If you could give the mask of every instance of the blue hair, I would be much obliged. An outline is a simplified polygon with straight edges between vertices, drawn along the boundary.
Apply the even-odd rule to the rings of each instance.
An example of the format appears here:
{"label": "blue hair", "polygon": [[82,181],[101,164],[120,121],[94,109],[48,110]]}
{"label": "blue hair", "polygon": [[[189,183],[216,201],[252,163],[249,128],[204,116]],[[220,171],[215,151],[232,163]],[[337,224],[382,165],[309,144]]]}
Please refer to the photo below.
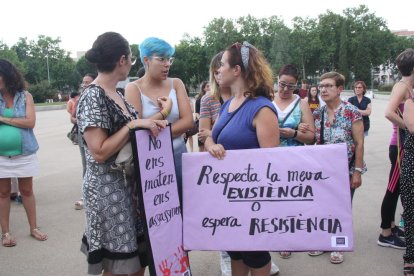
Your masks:
{"label": "blue hair", "polygon": [[175,48],[165,41],[161,39],[153,37],[148,37],[150,38],[147,38],[139,45],[140,57],[142,64],[144,64],[144,58],[145,56],[150,57],[154,54],[155,54],[162,57],[172,57],[175,52]]}

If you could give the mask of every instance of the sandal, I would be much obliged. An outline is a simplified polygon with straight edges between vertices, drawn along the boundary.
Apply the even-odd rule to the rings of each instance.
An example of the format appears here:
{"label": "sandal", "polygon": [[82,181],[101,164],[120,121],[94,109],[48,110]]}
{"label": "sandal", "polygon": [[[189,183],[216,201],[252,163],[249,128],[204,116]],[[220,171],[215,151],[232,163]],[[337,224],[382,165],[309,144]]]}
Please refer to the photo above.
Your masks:
{"label": "sandal", "polygon": [[404,275],[414,275],[414,267],[412,266],[404,266],[403,271]]}
{"label": "sandal", "polygon": [[35,228],[31,230],[31,236],[37,240],[40,241],[46,241],[48,238],[49,237],[45,234],[41,232],[39,228]]}
{"label": "sandal", "polygon": [[333,264],[339,264],[343,262],[344,261],[344,257],[342,253],[340,252],[331,252],[330,257],[330,262]]}
{"label": "sandal", "polygon": [[319,256],[325,253],[324,251],[309,251],[308,254],[310,256]]}
{"label": "sandal", "polygon": [[16,245],[16,241],[15,240],[11,235],[9,232],[7,232],[3,234],[2,232],[1,236],[2,246],[7,247],[12,247]]}
{"label": "sandal", "polygon": [[291,257],[292,253],[287,251],[281,251],[283,252],[279,252],[280,257],[284,259],[287,259]]}
{"label": "sandal", "polygon": [[83,199],[81,198],[80,200],[76,201],[74,205],[75,205],[75,210],[82,210],[84,207]]}

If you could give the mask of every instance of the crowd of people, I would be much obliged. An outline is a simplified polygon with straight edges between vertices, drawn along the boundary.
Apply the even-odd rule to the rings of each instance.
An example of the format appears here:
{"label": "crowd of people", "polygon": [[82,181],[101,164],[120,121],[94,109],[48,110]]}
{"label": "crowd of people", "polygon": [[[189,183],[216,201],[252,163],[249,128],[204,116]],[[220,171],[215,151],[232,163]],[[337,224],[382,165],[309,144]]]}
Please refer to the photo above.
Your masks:
{"label": "crowd of people", "polygon": [[[171,124],[174,158],[179,198],[182,204],[182,172],[181,157],[187,150],[185,134],[193,126],[194,112],[199,123],[198,141],[199,151],[205,151],[218,159],[225,159],[227,150],[345,143],[347,147],[349,182],[349,194],[351,201],[356,189],[362,185],[362,175],[368,170],[364,160],[364,137],[369,135],[372,102],[365,94],[368,88],[363,81],[357,80],[353,86],[354,96],[346,100],[340,98],[346,82],[344,76],[337,72],[323,73],[317,84],[310,85],[303,79],[299,90],[300,71],[295,65],[287,64],[279,68],[276,88],[271,67],[261,51],[248,42],[236,42],[215,55],[210,62],[209,80],[202,82],[194,110],[189,99],[185,84],[178,78],[169,77],[169,70],[173,63],[175,48],[161,38],[149,37],[139,44],[140,59],[143,65],[142,76],[125,86],[125,94],[117,90],[117,83],[126,79],[136,60],[126,39],[118,33],[106,32],[97,38],[84,57],[97,67],[97,75],[85,74],[79,92],[74,92],[67,104],[70,121],[78,128],[79,139],[76,143],[79,147],[83,170],[82,197],[75,204],[75,210],[85,209],[86,225],[80,248],[87,258],[89,275],[144,275],[148,256],[143,248],[145,243],[143,221],[139,213],[135,188],[136,175],[126,175],[124,170],[113,167],[117,154],[128,144],[130,130],[138,127],[147,129],[156,137],[167,124]],[[45,241],[49,237],[37,227],[33,178],[38,172],[36,153],[39,147],[33,132],[36,120],[33,98],[26,88],[24,79],[15,66],[6,60],[0,58],[0,174],[0,221],[2,247],[13,247],[17,243],[9,228],[11,185],[12,179],[16,179],[29,223],[29,232],[36,240]],[[412,197],[414,162],[414,119],[414,49],[407,49],[397,57],[396,64],[402,76],[402,80],[394,85],[385,117],[393,123],[393,133],[389,147],[391,168],[388,185],[381,209],[381,232],[377,245],[407,250],[404,256],[404,274],[414,275],[413,219],[414,205]],[[231,267],[225,270],[233,275],[274,275],[280,272],[267,251],[232,251],[220,253],[222,260],[230,260]],[[395,212],[400,193],[404,209],[405,231],[395,225]],[[344,262],[343,252],[330,252],[330,262],[336,264]],[[292,252],[278,252],[281,258],[291,258]],[[309,251],[310,256],[323,255],[323,251]]]}

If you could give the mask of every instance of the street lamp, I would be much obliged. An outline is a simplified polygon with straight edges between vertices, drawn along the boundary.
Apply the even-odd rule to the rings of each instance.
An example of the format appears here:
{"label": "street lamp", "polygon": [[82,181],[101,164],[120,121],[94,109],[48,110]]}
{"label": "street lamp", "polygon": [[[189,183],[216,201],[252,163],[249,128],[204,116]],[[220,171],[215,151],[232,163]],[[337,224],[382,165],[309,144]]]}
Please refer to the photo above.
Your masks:
{"label": "street lamp", "polygon": [[47,72],[48,82],[50,86],[50,77],[49,64],[48,57],[48,53],[46,54],[47,68]]}

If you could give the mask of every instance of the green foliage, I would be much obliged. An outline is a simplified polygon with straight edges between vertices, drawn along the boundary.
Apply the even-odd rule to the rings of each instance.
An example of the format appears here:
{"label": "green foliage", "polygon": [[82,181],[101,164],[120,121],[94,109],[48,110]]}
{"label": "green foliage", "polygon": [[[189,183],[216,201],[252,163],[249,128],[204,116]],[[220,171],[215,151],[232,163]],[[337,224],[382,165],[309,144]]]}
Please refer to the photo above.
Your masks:
{"label": "green foliage", "polygon": [[290,51],[292,56],[292,60],[287,63],[292,63],[296,65],[301,69],[302,73],[302,79],[306,79],[306,75],[308,71],[313,71],[317,68],[314,66],[313,57],[315,53],[320,46],[319,36],[318,32],[316,28],[317,24],[316,20],[314,19],[295,17],[293,20],[294,27],[290,35],[290,43],[291,47]]}
{"label": "green foliage", "polygon": [[39,84],[31,85],[28,89],[33,96],[35,104],[36,103],[42,103],[46,101],[46,99],[57,99],[57,95],[58,91],[50,85],[49,84],[47,80],[44,80],[38,83]]}
{"label": "green foliage", "polygon": [[18,57],[16,52],[13,50],[8,48],[8,46],[0,41],[0,58],[5,59],[12,63],[13,64],[24,74],[26,70],[23,63],[21,62],[20,61]]}
{"label": "green foliage", "polygon": [[378,86],[378,90],[381,91],[388,91],[386,92],[392,91],[393,85],[394,84],[388,84],[386,85],[382,85]]}
{"label": "green foliage", "polygon": [[[250,15],[233,19],[215,18],[204,27],[203,37],[191,37],[186,33],[176,47],[175,61],[170,70],[170,76],[181,78],[190,91],[195,90],[202,81],[208,79],[208,70],[211,59],[214,55],[236,42],[248,41],[262,51],[268,60],[275,76],[281,66],[288,63],[296,64],[301,71],[301,78],[316,81],[321,74],[327,71],[337,71],[345,75],[348,87],[356,80],[363,80],[370,87],[372,80],[371,69],[382,65],[397,75],[397,69],[394,64],[395,57],[406,48],[414,48],[414,38],[398,37],[390,32],[385,21],[369,11],[367,6],[361,5],[357,7],[345,9],[342,14],[336,14],[329,10],[315,18],[294,17],[292,29],[288,28],[281,19],[276,16],[265,18],[256,18]],[[76,62],[70,58],[69,53],[60,48],[60,39],[41,35],[34,41],[23,37],[14,45],[9,47],[0,41],[0,58],[8,59],[19,68],[31,85],[34,98],[40,103],[57,91],[61,91],[65,94],[78,89],[82,76],[88,73],[96,72],[94,65],[89,64],[83,56]],[[130,76],[135,77],[142,65],[139,59],[131,69]],[[138,44],[131,44],[131,52],[139,58]]]}
{"label": "green foliage", "polygon": [[338,66],[339,72],[341,72],[344,76],[346,81],[346,85],[347,83],[349,84],[344,86],[346,87],[350,87],[350,74],[348,60],[348,35],[347,37],[348,31],[348,24],[347,20],[342,22],[342,27],[340,39],[340,44],[339,55]]}
{"label": "green foliage", "polygon": [[97,74],[97,71],[95,65],[90,63],[86,60],[85,56],[83,56],[76,62],[76,66],[75,66],[78,78],[79,79],[80,79],[84,76],[89,73],[93,73]]}
{"label": "green foliage", "polygon": [[179,77],[190,90],[196,87],[202,81],[208,79],[208,71],[210,60],[207,59],[206,52],[206,48],[202,44],[201,39],[197,38],[190,38],[186,35],[176,47],[175,59],[173,65],[170,69],[170,77]]}

